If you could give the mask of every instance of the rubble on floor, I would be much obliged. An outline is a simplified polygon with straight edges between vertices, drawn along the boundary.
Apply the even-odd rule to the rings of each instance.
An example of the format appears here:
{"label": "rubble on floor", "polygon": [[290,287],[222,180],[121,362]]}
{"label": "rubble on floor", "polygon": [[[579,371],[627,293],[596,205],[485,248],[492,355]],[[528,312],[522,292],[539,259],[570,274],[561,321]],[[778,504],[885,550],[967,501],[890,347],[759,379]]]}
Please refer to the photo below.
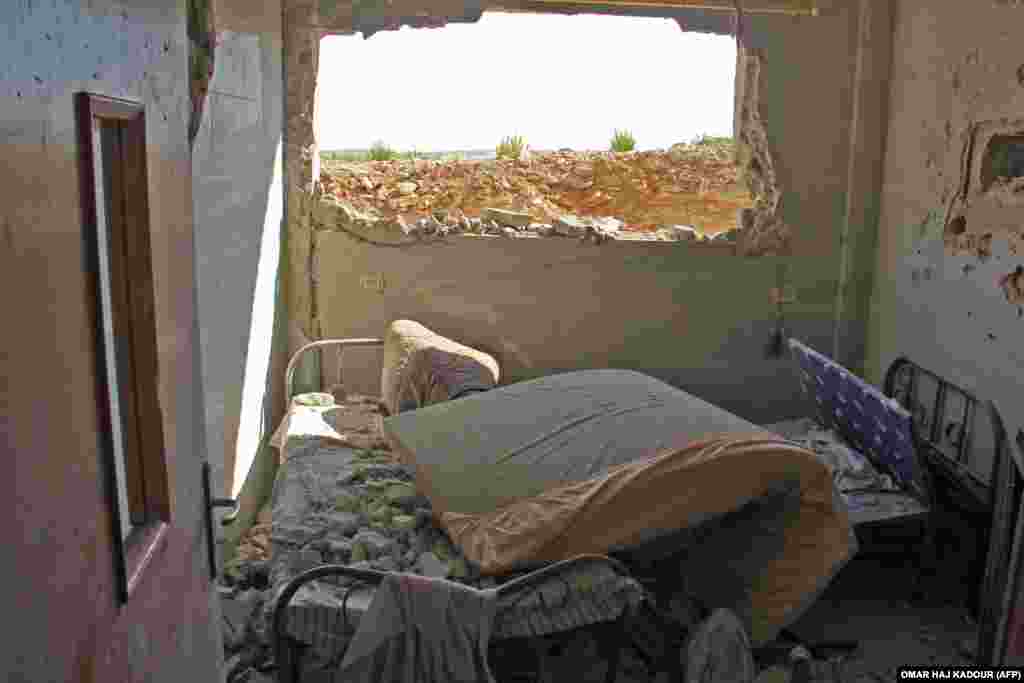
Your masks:
{"label": "rubble on floor", "polygon": [[[527,231],[533,235],[565,234],[559,227],[565,216],[575,232],[588,230],[603,237],[663,233],[660,239],[672,239],[681,231],[697,238],[732,232],[744,224],[739,212],[755,204],[748,190],[742,187],[729,145],[679,144],[668,150],[620,153],[606,152],[534,152],[526,160],[440,161],[422,159],[362,162],[324,162],[320,180],[322,195],[366,220],[402,226],[406,233],[510,234]],[[613,219],[617,225],[612,229],[605,219]]]}

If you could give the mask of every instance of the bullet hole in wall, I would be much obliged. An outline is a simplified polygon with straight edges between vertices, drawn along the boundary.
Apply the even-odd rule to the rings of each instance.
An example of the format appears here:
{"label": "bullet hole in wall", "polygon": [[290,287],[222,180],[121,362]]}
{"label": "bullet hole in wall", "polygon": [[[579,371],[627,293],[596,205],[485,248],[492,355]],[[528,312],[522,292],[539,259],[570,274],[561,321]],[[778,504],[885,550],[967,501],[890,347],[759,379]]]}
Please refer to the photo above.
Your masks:
{"label": "bullet hole in wall", "polygon": [[985,233],[979,240],[977,250],[978,259],[984,262],[988,261],[992,256],[992,241],[993,237],[992,233]]}
{"label": "bullet hole in wall", "polygon": [[967,232],[967,224],[965,216],[958,216],[949,222],[946,231],[947,235],[954,236],[958,236]]}
{"label": "bullet hole in wall", "polygon": [[1017,68],[1016,76],[1017,74],[1017,80],[1019,85],[1024,86],[1024,64]]}
{"label": "bullet hole in wall", "polygon": [[1019,304],[1024,303],[1024,265],[1018,265],[1012,272],[1008,273],[1001,277],[998,283],[1007,301],[1013,304]]}
{"label": "bullet hole in wall", "polygon": [[990,332],[986,334],[987,339],[990,341],[996,341],[997,339],[996,335],[994,335],[994,334]]}
{"label": "bullet hole in wall", "polygon": [[998,182],[1007,182],[1017,178],[1024,177],[1024,134],[1015,134],[995,135],[989,140],[983,159],[980,178],[983,190],[988,191]]}

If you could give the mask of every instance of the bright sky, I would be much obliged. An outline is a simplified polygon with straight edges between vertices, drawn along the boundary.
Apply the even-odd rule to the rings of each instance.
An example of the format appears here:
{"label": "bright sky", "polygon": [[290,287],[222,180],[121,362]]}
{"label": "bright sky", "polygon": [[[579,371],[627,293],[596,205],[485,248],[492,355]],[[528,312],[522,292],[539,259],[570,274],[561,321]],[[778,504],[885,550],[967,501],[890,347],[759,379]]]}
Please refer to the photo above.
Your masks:
{"label": "bright sky", "polygon": [[399,150],[493,149],[504,135],[523,135],[533,149],[607,149],[614,128],[626,128],[635,135],[639,149],[661,148],[702,135],[731,135],[736,51],[732,37],[683,33],[672,20],[588,15],[569,16],[486,13],[477,24],[377,33],[366,41],[360,36],[328,36],[321,43],[319,89],[320,147],[324,150],[368,147],[378,139]]}

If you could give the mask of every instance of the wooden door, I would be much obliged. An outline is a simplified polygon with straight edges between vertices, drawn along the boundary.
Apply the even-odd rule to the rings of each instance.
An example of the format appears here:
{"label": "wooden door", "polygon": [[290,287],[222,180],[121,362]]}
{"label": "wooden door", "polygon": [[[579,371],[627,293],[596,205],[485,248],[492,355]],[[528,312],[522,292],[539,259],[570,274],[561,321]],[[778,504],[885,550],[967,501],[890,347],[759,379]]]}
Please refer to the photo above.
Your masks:
{"label": "wooden door", "polygon": [[[0,530],[5,546],[3,569],[4,641],[0,651],[0,681],[54,683],[216,683],[222,668],[219,609],[212,586],[203,495],[204,453],[195,297],[190,162],[184,126],[168,124],[168,100],[128,101],[68,92],[67,97],[8,99],[0,109],[0,123],[6,124],[0,179],[5,200],[0,205],[0,268],[5,282],[1,385],[5,474],[1,476],[13,505]],[[173,11],[136,20],[147,29],[165,28],[174,37],[179,19]],[[42,120],[48,134],[18,138],[9,132]],[[162,76],[173,80],[180,64],[168,62]]]}

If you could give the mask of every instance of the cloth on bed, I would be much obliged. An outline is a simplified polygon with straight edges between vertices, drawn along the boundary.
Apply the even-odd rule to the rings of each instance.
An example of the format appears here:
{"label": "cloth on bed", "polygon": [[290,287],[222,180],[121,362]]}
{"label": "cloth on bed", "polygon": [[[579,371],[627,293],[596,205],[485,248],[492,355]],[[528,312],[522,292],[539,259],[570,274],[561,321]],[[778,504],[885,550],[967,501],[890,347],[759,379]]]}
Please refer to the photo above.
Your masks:
{"label": "cloth on bed", "polygon": [[[798,492],[782,522],[763,534],[783,534],[779,542],[751,543],[766,548],[765,552],[735,559],[750,565],[735,572],[750,577],[749,613],[753,640],[763,643],[798,616],[853,554],[857,545],[844,507],[833,486],[829,469],[812,453],[734,415],[650,377],[630,371],[598,370],[560,374],[513,385],[386,419],[383,428],[401,458],[415,469],[418,487],[431,501],[434,513],[453,541],[486,573],[497,574],[586,553],[601,553],[634,547],[710,521],[786,489]],[[760,534],[755,520],[744,534]]]}
{"label": "cloth on bed", "polygon": [[499,379],[498,362],[490,355],[442,336],[414,321],[398,320],[389,325],[384,338],[385,343],[382,376],[382,397],[388,411],[391,415],[459,397],[471,391],[485,391],[495,386]]}
{"label": "cloth on bed", "polygon": [[353,394],[347,396],[337,405],[333,399],[320,405],[310,405],[303,399],[308,395],[300,394],[293,399],[293,403],[270,439],[270,445],[279,450],[282,461],[287,457],[286,441],[290,438],[319,438],[327,442],[358,449],[370,449],[387,448],[388,444],[383,435],[381,413],[378,399]]}
{"label": "cloth on bed", "polygon": [[866,456],[846,444],[842,436],[833,430],[823,427],[810,417],[765,426],[766,428],[815,453],[821,462],[830,468],[837,489],[846,503],[850,519],[854,526],[910,516],[928,514],[928,508],[917,498],[905,492],[895,483],[890,475],[882,473]]}
{"label": "cloth on bed", "polygon": [[494,683],[487,661],[488,644],[497,604],[497,591],[476,589],[439,579],[389,573],[378,587],[369,610],[346,653],[335,680],[351,683],[435,683],[439,681],[458,683]]}
{"label": "cloth on bed", "polygon": [[813,419],[807,418],[787,424],[787,434],[782,435],[791,441],[816,453],[821,461],[830,467],[838,490],[842,493],[857,491],[899,491],[899,488],[889,475],[881,473],[864,455],[845,444],[841,436],[833,430],[819,426]]}

